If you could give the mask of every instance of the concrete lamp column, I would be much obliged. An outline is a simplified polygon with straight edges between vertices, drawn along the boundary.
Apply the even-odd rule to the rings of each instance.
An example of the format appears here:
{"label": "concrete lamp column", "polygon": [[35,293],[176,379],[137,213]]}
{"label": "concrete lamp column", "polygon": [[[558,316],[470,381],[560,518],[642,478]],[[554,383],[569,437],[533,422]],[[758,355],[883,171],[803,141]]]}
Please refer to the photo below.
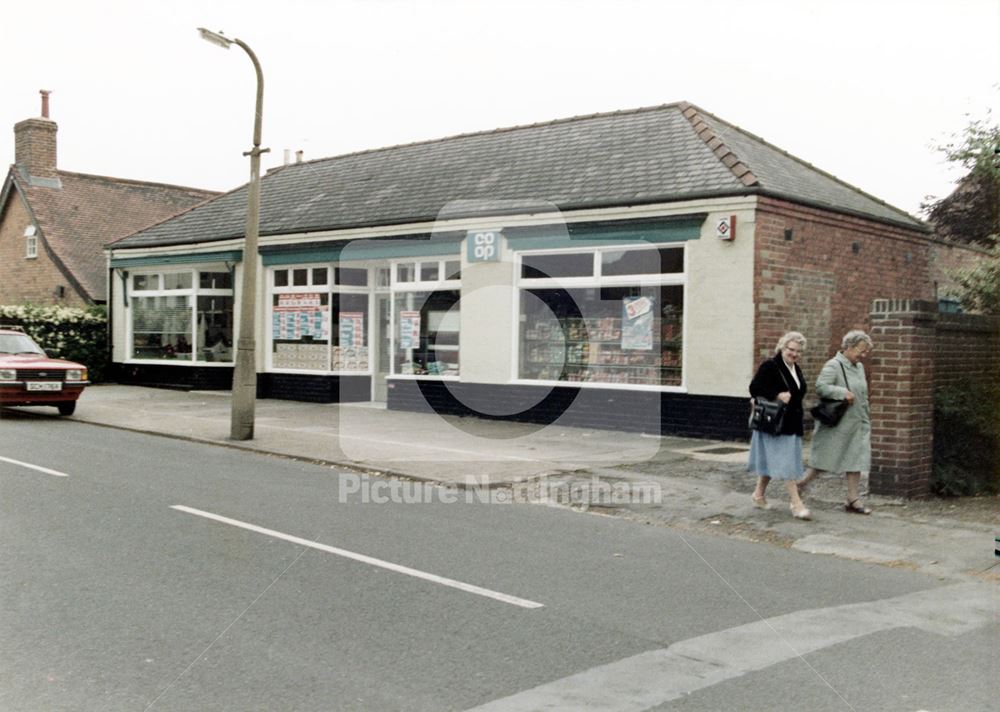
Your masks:
{"label": "concrete lamp column", "polygon": [[253,148],[243,154],[250,157],[251,177],[248,189],[248,208],[244,243],[238,339],[232,389],[231,436],[232,440],[248,440],[253,438],[257,381],[256,367],[255,324],[257,285],[257,264],[260,192],[260,155],[270,150],[260,148],[263,98],[263,76],[259,62],[255,54],[246,43],[236,38],[230,39],[220,33],[198,28],[201,37],[207,41],[227,49],[234,43],[245,51],[252,61],[256,75],[257,83],[253,144]]}

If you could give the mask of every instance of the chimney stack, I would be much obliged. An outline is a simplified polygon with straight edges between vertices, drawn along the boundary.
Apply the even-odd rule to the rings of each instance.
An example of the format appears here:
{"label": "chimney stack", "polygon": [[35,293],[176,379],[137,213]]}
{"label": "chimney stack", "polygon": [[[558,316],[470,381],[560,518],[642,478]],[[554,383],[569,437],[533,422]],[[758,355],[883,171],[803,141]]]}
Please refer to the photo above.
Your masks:
{"label": "chimney stack", "polygon": [[302,150],[298,150],[295,152],[296,162],[297,163],[301,163],[303,160],[303,155],[304,151]]}
{"label": "chimney stack", "polygon": [[14,125],[15,141],[15,164],[25,177],[50,178],[57,178],[57,149],[56,136],[58,128],[56,123],[49,118],[49,90],[40,90],[42,117],[23,120]]}

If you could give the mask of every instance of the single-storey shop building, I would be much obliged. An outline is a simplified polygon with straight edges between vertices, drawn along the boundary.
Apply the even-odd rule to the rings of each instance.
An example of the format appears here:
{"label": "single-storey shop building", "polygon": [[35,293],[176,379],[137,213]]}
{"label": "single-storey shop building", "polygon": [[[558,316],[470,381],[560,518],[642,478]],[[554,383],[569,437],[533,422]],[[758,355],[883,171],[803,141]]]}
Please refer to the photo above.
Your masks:
{"label": "single-storey shop building", "polygon": [[848,329],[865,326],[875,297],[932,299],[930,236],[924,223],[694,106],[682,103],[465,135],[288,165],[270,171],[262,180],[259,254],[242,253],[248,187],[233,191],[108,246],[113,363],[122,382],[230,388],[243,260],[258,260],[256,329],[259,397],[323,402],[384,401],[388,407],[562,424],[717,437],[746,437],[747,385],[758,362],[769,355],[781,333],[795,328],[811,339],[804,370],[811,379]]}

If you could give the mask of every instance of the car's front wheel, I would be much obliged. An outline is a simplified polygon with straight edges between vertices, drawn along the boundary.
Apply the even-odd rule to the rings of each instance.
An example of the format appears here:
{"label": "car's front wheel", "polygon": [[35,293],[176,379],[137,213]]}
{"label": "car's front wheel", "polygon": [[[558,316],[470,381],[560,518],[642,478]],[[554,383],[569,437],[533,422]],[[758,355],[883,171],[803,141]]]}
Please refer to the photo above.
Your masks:
{"label": "car's front wheel", "polygon": [[61,416],[67,416],[72,415],[75,411],[76,405],[76,401],[69,401],[65,402],[61,402],[56,405]]}

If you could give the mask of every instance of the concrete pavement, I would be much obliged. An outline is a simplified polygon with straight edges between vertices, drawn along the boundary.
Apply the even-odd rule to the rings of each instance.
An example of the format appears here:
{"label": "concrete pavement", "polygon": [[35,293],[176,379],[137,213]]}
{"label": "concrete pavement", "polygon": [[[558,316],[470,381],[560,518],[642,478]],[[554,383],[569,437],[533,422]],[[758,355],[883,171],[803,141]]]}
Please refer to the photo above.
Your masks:
{"label": "concrete pavement", "polygon": [[[747,443],[721,442],[564,427],[557,424],[542,426],[388,410],[373,404],[320,404],[258,399],[254,440],[237,443],[229,439],[230,394],[226,392],[180,391],[104,384],[87,389],[72,420],[340,466],[389,479],[413,479],[472,489],[498,501],[533,501],[632,518],[653,525],[712,532],[775,544],[809,552],[919,570],[941,578],[972,578],[1000,582],[1000,565],[994,555],[994,536],[1000,535],[1000,497],[912,502],[872,496],[866,499],[876,512],[868,517],[843,512],[844,483],[840,477],[828,476],[814,483],[806,498],[815,518],[807,523],[791,518],[781,482],[770,488],[771,510],[754,509],[749,499],[754,480],[745,471]],[[52,408],[25,408],[17,409],[58,418]]]}

